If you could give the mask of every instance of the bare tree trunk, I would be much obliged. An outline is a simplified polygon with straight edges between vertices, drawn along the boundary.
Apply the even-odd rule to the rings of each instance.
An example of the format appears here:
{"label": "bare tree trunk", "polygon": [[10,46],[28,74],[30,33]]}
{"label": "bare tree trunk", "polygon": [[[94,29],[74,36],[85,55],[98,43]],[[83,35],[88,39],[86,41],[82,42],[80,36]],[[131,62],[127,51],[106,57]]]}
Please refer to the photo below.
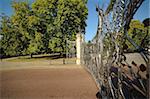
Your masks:
{"label": "bare tree trunk", "polygon": [[30,58],[33,58],[33,53],[31,53],[30,56]]}

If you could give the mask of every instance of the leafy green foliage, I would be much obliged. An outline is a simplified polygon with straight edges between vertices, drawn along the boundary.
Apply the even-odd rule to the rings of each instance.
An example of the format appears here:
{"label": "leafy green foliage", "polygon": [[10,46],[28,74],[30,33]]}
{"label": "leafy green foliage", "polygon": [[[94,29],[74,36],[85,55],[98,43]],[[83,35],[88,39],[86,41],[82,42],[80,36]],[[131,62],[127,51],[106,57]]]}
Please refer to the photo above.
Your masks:
{"label": "leafy green foliage", "polygon": [[[8,53],[3,54],[5,53],[0,53],[5,55],[6,54],[6,55],[13,54],[11,55],[17,54],[16,51],[15,51],[18,44],[15,44],[16,41],[17,43],[16,39],[15,38],[16,38],[15,35],[17,34],[12,32],[14,32],[13,29],[12,25],[11,27],[11,21],[10,23],[9,17],[3,16],[2,19],[1,24],[3,25],[0,25],[4,28],[1,28],[0,36],[1,34],[3,36],[0,43],[1,47],[0,45],[2,51],[3,49],[3,52],[7,52]],[[10,35],[13,36],[14,38],[11,38]],[[11,34],[13,33],[14,34],[13,35]],[[11,48],[8,48],[9,47]]]}
{"label": "leafy green foliage", "polygon": [[[66,40],[75,40],[75,36],[79,29],[80,27],[85,33],[85,28],[86,24],[85,21],[87,17],[87,13],[88,13],[86,6],[87,1],[83,0],[37,0],[36,2],[32,4],[33,11],[41,20],[40,19],[40,24],[39,28],[42,28],[42,32],[43,36],[45,50],[48,49],[50,49],[47,51],[58,52],[65,52],[67,47],[66,46]],[[44,27],[41,27],[42,26]]]}
{"label": "leafy green foliage", "polygon": [[[148,29],[148,27],[144,27],[144,24],[142,23],[138,20],[132,20],[130,24],[130,27],[128,31],[128,34],[133,41],[139,46],[142,48],[145,48],[148,44],[147,40],[148,38],[148,33],[149,33],[147,29]],[[127,47],[128,45],[128,50],[133,51],[135,50],[134,46],[128,41],[126,41]]]}
{"label": "leafy green foliage", "polygon": [[88,11],[86,6],[87,2],[87,0],[35,0],[37,1],[33,2],[31,6],[30,6],[28,2],[24,1],[24,2],[14,2],[13,1],[12,6],[14,10],[14,14],[12,16],[8,17],[3,17],[1,23],[0,35],[4,36],[3,37],[0,41],[1,46],[1,50],[3,50],[3,54],[6,55],[22,55],[31,54],[42,53],[57,52],[61,52],[59,53],[65,52],[67,48],[66,46],[66,42],[67,40],[74,41],[76,36],[76,33],[78,33],[80,28],[82,33],[85,33],[85,29],[86,25],[85,21],[87,18]]}

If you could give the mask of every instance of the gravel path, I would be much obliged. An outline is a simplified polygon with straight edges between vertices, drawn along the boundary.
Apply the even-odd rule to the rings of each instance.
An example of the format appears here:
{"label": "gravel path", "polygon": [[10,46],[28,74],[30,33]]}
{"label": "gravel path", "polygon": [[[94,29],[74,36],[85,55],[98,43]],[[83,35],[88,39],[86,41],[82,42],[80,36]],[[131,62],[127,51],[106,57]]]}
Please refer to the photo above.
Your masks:
{"label": "gravel path", "polygon": [[96,99],[96,97],[95,95],[98,90],[90,74],[86,71],[80,66],[77,66],[75,69],[75,66],[60,66],[64,68],[42,68],[44,69],[35,67],[31,69],[29,68],[23,69],[17,68],[19,69],[8,69],[2,70],[2,68],[0,72],[1,77],[0,82],[1,96],[0,99]]}

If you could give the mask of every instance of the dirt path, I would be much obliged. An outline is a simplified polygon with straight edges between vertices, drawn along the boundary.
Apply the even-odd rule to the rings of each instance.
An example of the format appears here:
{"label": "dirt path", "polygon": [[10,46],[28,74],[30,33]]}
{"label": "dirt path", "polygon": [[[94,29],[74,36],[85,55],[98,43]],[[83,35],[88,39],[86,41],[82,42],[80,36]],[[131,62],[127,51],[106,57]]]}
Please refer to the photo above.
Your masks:
{"label": "dirt path", "polygon": [[96,99],[95,95],[98,89],[97,88],[90,74],[87,72],[82,68],[73,68],[69,67],[71,68],[48,68],[40,69],[42,68],[34,69],[27,69],[7,70],[2,70],[0,71],[1,75],[0,83],[1,95],[0,99]]}

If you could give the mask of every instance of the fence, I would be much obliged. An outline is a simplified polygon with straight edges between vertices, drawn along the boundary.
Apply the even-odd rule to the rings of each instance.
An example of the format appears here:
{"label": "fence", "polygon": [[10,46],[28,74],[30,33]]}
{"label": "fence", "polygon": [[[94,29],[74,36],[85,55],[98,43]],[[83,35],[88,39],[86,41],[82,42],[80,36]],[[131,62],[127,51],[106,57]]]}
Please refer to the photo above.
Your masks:
{"label": "fence", "polygon": [[[98,26],[97,33],[93,39],[90,43],[82,43],[82,62],[85,66],[90,72],[93,76],[96,82],[99,89],[99,92],[97,93],[97,97],[104,99],[106,98],[111,99],[144,99],[148,98],[149,93],[148,88],[149,84],[148,83],[149,57],[147,50],[136,44],[135,42],[128,34],[129,25],[135,13],[140,6],[143,2],[145,0],[114,0],[113,4],[114,2],[112,13],[108,14],[104,14],[106,13],[101,8],[97,6],[96,8],[98,13]],[[125,54],[125,51],[124,46],[126,41],[130,42],[135,48],[138,52],[138,53]],[[141,72],[142,67],[144,68],[142,71],[145,72],[145,78],[140,74],[138,73]],[[138,55],[138,59],[136,59],[137,57]]]}
{"label": "fence", "polygon": [[60,53],[57,53],[53,54],[53,55],[50,59],[50,64],[54,65],[55,64],[75,64],[76,62],[76,42],[74,41],[66,40],[66,49],[64,53],[61,53],[64,55],[60,55]]}

